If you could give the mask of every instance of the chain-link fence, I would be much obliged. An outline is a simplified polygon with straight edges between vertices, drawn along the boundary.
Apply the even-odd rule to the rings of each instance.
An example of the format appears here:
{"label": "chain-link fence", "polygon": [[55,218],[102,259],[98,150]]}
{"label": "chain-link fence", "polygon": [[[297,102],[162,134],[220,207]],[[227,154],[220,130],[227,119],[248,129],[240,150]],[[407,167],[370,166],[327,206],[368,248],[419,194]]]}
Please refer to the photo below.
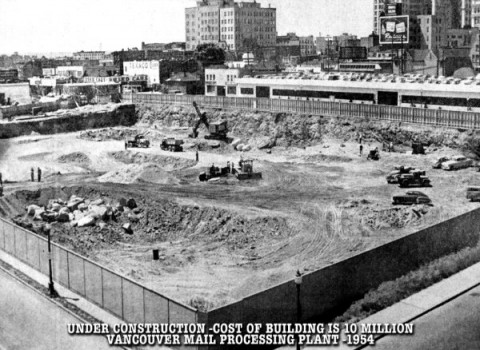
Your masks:
{"label": "chain-link fence", "polygon": [[[52,268],[54,281],[71,290],[127,322],[134,323],[197,323],[202,316],[195,309],[177,302],[143,286],[104,267],[52,242]],[[49,271],[48,262],[48,240],[0,218],[0,249],[12,255],[42,273],[48,275]]]}

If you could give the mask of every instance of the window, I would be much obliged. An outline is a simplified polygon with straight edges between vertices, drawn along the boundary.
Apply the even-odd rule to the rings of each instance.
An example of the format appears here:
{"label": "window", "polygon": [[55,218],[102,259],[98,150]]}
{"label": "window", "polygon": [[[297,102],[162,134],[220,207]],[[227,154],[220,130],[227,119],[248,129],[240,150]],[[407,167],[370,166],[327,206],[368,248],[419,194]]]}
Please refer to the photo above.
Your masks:
{"label": "window", "polygon": [[216,87],[212,85],[207,85],[207,91],[208,93],[212,93],[216,91]]}
{"label": "window", "polygon": [[241,94],[246,95],[254,95],[254,89],[252,88],[241,88],[240,90]]}
{"label": "window", "polygon": [[230,95],[236,95],[237,91],[237,88],[234,86],[229,86],[227,89],[227,93]]}

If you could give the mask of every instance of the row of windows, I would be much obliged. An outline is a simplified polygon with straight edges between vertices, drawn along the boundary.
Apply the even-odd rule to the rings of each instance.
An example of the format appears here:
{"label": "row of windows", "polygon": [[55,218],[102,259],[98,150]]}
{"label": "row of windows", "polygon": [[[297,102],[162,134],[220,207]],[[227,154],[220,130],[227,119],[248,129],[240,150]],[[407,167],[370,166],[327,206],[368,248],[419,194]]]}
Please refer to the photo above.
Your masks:
{"label": "row of windows", "polygon": [[402,103],[417,105],[435,105],[452,106],[475,107],[480,107],[480,99],[455,98],[439,97],[429,97],[417,96],[403,95],[401,99]]}
{"label": "row of windows", "polygon": [[273,96],[296,97],[317,98],[321,98],[328,99],[332,96],[338,99],[354,100],[369,101],[375,101],[375,94],[361,93],[335,92],[325,91],[298,90],[280,89],[273,89],[272,93]]}
{"label": "row of windows", "polygon": [[207,74],[206,76],[206,80],[209,81],[215,81],[216,77],[216,75],[214,74]]}

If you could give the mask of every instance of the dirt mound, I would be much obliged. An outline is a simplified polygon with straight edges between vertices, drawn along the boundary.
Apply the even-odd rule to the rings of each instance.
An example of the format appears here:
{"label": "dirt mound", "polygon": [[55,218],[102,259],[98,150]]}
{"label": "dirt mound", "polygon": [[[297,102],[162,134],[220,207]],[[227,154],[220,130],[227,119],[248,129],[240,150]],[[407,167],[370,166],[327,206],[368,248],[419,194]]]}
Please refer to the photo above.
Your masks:
{"label": "dirt mound", "polygon": [[305,160],[305,161],[310,162],[316,163],[317,162],[350,162],[354,159],[347,157],[333,155],[317,154],[315,155],[308,155],[301,158]]}
{"label": "dirt mound", "polygon": [[402,228],[420,223],[422,218],[429,213],[430,207],[425,205],[415,205],[417,206],[405,207],[396,207],[383,209],[363,208],[357,213],[361,218],[361,222],[375,230],[386,228]]}
{"label": "dirt mound", "polygon": [[26,161],[39,161],[43,160],[48,156],[52,154],[52,152],[40,152],[42,153],[37,153],[18,157],[19,160]]}
{"label": "dirt mound", "polygon": [[151,154],[141,152],[127,151],[120,151],[108,154],[116,160],[122,162],[126,164],[141,164],[152,163],[156,165],[161,166],[164,171],[170,171],[183,169],[191,167],[196,165],[196,161],[193,159],[188,159],[171,156],[167,156]]}
{"label": "dirt mound", "polygon": [[79,138],[81,139],[101,142],[99,141],[120,140],[125,140],[126,138],[130,138],[138,134],[140,132],[136,129],[123,129],[107,128],[109,129],[104,129],[84,131],[80,133]]}
{"label": "dirt mound", "polygon": [[138,182],[143,182],[174,185],[179,183],[178,179],[167,172],[165,170],[162,166],[146,163],[148,164],[131,164],[124,166],[120,169],[109,172],[99,177],[97,181],[102,182],[122,183],[127,184]]}
{"label": "dirt mound", "polygon": [[66,154],[61,156],[57,158],[57,161],[61,163],[89,163],[90,161],[89,157],[83,153],[81,152],[74,152],[72,153]]}

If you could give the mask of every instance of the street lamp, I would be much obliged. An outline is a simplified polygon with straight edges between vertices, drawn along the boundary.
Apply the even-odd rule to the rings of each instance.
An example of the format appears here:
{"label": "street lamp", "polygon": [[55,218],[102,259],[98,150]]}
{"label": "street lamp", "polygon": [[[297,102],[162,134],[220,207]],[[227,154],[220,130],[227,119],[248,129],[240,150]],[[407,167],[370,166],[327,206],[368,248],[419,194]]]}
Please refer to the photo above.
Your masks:
{"label": "street lamp", "polygon": [[49,272],[49,282],[48,286],[50,297],[54,298],[58,296],[57,292],[55,290],[54,286],[52,269],[52,265],[51,238],[51,228],[49,224],[48,223],[45,227],[45,233],[47,234],[48,242],[48,252]]}
{"label": "street lamp", "polygon": [[[297,270],[294,282],[295,282],[297,294],[296,293],[297,307],[297,323],[301,323],[301,308],[300,293],[300,289],[302,282],[302,275],[299,270]],[[296,336],[296,350],[300,350],[300,346],[299,342],[298,333]]]}

